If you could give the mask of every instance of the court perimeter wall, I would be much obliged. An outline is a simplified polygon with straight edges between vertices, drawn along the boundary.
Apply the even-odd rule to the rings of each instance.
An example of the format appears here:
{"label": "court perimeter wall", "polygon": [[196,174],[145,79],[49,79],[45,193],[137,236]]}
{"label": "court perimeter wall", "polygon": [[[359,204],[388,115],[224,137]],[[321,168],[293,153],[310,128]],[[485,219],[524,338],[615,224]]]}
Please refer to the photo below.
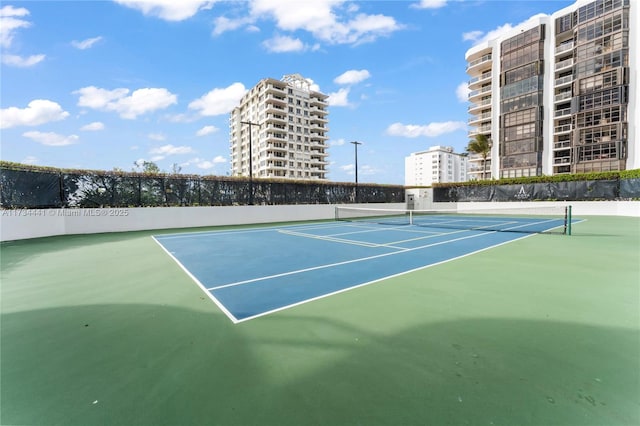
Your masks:
{"label": "court perimeter wall", "polygon": [[[86,234],[161,229],[186,228],[217,226],[333,219],[336,205],[316,204],[310,205],[225,206],[209,207],[173,207],[70,209],[32,209],[0,210],[0,242],[59,235]],[[433,203],[426,193],[417,194],[414,207],[422,210],[445,209],[457,209],[461,211],[469,209],[481,208],[546,207],[552,205],[572,205],[574,217],[595,215],[640,217],[640,201],[532,202],[498,203]],[[389,204],[348,204],[351,207],[402,209],[407,207],[403,202]]]}
{"label": "court perimeter wall", "polygon": [[409,189],[406,191],[408,200],[411,195],[413,200],[414,209],[419,210],[457,210],[461,211],[478,209],[515,208],[526,208],[535,209],[540,207],[559,206],[564,206],[571,205],[574,216],[582,215],[585,216],[593,215],[598,216],[623,216],[640,217],[640,201],[528,201],[506,202],[433,202],[433,188],[423,188],[419,189]]}
{"label": "court perimeter wall", "polygon": [[[59,235],[84,234],[145,230],[267,223],[333,219],[335,215],[335,205],[325,204],[308,205],[226,206],[182,207],[103,208],[30,209],[0,210],[0,241],[8,241]],[[379,207],[400,209],[405,208],[404,202],[390,204],[348,204],[355,207]]]}

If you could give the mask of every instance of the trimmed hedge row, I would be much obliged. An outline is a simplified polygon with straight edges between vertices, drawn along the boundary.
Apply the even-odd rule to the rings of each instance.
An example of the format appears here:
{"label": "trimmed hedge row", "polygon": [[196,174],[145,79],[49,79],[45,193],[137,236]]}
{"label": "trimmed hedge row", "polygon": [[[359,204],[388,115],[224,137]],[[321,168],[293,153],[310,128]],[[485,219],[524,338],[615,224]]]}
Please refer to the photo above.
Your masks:
{"label": "trimmed hedge row", "polygon": [[630,179],[640,178],[640,169],[634,169],[632,170],[605,172],[584,173],[580,174],[564,174],[548,176],[525,177],[517,178],[505,178],[494,180],[478,180],[462,182],[446,183],[437,183],[433,184],[433,188],[445,188],[465,186],[505,185],[518,185],[525,184],[548,183],[584,181],[607,180]]}
{"label": "trimmed hedge row", "polygon": [[287,179],[268,179],[240,177],[203,176],[197,175],[61,169],[0,162],[0,206],[5,209],[62,207],[205,206],[259,204],[271,205],[359,203],[404,203],[404,187],[400,185],[359,184]]}

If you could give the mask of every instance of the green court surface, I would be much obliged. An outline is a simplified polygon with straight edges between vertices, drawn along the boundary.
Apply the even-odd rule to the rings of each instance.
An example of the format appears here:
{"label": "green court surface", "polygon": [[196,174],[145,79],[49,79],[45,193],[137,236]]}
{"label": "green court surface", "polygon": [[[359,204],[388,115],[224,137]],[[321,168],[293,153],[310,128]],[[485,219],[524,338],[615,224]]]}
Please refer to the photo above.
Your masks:
{"label": "green court surface", "polygon": [[0,425],[603,425],[640,425],[640,218],[590,217],[573,227],[573,236],[536,235],[468,256],[234,325],[175,262],[152,240],[151,235],[179,230],[55,237],[1,244],[1,386]]}

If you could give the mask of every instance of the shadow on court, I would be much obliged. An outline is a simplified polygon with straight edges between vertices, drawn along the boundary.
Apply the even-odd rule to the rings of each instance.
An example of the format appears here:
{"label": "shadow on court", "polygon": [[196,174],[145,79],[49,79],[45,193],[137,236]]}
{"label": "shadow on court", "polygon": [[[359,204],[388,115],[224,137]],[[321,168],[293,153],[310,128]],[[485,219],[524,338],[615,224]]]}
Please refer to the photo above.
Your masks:
{"label": "shadow on court", "polygon": [[109,304],[26,311],[2,315],[2,411],[1,424],[94,425],[356,425],[492,424],[521,425],[631,425],[640,423],[640,386],[637,370],[640,348],[638,331],[559,322],[500,319],[471,319],[420,324],[389,335],[331,317],[296,316],[295,309],[240,325],[233,325],[221,314],[159,305]]}

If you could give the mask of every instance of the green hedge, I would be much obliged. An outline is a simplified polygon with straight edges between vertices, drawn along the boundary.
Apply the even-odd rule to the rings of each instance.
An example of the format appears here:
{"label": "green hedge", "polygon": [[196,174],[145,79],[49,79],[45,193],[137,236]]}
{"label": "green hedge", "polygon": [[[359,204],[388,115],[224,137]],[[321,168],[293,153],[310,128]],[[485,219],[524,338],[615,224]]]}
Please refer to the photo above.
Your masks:
{"label": "green hedge", "polygon": [[640,178],[640,169],[633,169],[633,170],[572,174],[564,174],[549,176],[523,177],[519,178],[506,178],[495,180],[478,180],[462,182],[444,183],[434,183],[432,187],[445,188],[467,186],[501,185],[522,184],[545,183],[577,181],[610,180]]}

